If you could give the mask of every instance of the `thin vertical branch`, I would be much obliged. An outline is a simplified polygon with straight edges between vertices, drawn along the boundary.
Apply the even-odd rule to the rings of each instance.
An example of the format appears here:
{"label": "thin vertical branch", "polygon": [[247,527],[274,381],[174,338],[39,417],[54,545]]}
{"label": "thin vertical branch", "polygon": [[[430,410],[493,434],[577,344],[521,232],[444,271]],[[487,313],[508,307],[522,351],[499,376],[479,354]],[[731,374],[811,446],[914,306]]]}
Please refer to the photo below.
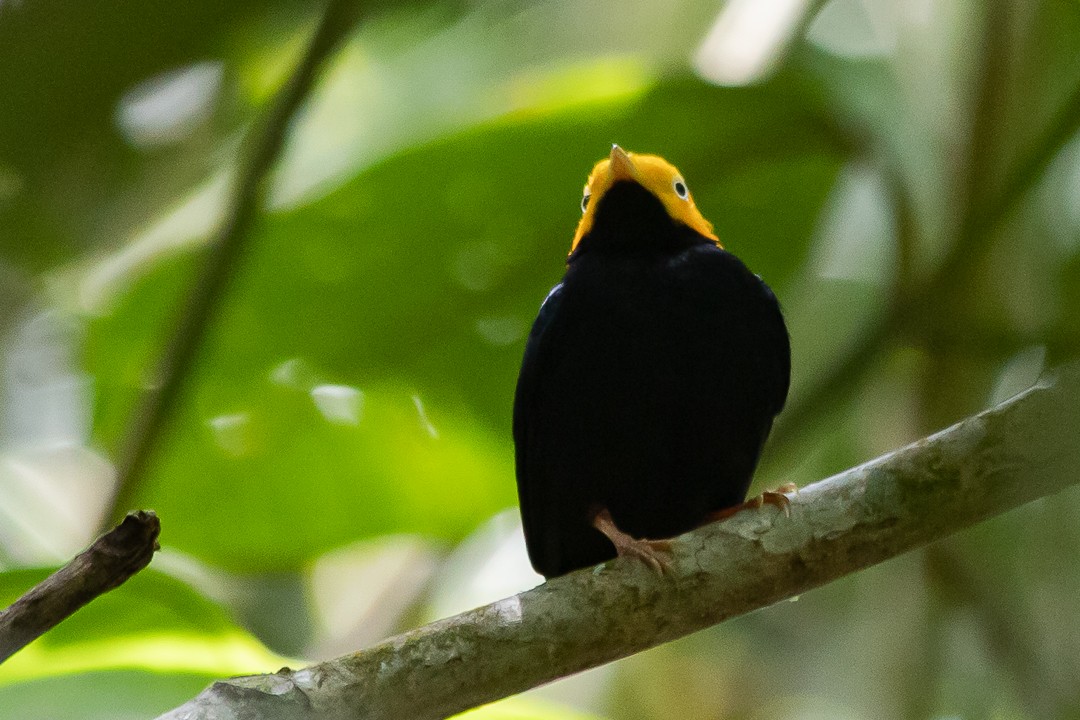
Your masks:
{"label": "thin vertical branch", "polygon": [[929,547],[924,554],[927,574],[931,588],[950,610],[967,609],[974,613],[988,654],[995,664],[1011,675],[1013,692],[1026,707],[1031,717],[1046,718],[1057,717],[1064,704],[1053,686],[1052,677],[1041,665],[1040,653],[1036,647],[1037,639],[1028,635],[1023,628],[1023,609],[1010,604],[999,588],[988,586],[986,580],[971,568],[964,557],[945,542]]}
{"label": "thin vertical branch", "polygon": [[267,190],[266,178],[284,146],[291,121],[313,86],[324,63],[351,31],[359,18],[355,0],[330,0],[300,62],[260,119],[250,129],[242,149],[240,166],[233,184],[233,193],[223,221],[212,239],[200,273],[178,315],[176,329],[163,352],[155,376],[155,388],[146,391],[135,411],[119,450],[117,483],[110,507],[112,516],[120,515],[133,499],[137,486],[145,474],[151,456],[165,432],[231,281],[237,272],[255,220],[264,203]]}

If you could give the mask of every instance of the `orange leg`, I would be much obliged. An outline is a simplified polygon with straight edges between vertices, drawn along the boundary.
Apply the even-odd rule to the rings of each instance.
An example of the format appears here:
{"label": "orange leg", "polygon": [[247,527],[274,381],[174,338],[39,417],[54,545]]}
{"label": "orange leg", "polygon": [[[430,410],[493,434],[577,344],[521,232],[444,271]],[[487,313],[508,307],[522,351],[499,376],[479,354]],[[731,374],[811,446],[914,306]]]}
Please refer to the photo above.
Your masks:
{"label": "orange leg", "polygon": [[773,491],[766,491],[740,504],[710,513],[702,524],[718,521],[729,517],[745,509],[758,509],[767,503],[780,509],[786,517],[790,517],[790,500],[786,494],[793,492],[797,493],[799,488],[793,483],[785,483]]}
{"label": "orange leg", "polygon": [[627,534],[618,528],[607,509],[603,508],[596,512],[592,521],[592,525],[609,539],[615,547],[619,556],[630,556],[638,558],[654,571],[661,575],[671,571],[671,540],[661,540],[637,539]]}

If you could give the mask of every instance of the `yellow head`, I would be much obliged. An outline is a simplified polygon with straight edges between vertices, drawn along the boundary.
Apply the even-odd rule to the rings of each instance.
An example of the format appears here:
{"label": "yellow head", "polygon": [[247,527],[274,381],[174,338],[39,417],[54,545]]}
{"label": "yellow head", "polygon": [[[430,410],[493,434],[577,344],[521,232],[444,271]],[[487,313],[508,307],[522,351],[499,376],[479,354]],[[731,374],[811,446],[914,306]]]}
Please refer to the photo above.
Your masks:
{"label": "yellow head", "polygon": [[639,184],[660,200],[672,219],[685,225],[721,245],[713,230],[713,225],[700,214],[679,171],[661,157],[627,152],[617,145],[613,145],[609,157],[598,162],[594,167],[586,183],[582,202],[583,216],[578,225],[571,249],[572,254],[581,240],[592,228],[597,207],[602,197],[617,181],[632,181]]}

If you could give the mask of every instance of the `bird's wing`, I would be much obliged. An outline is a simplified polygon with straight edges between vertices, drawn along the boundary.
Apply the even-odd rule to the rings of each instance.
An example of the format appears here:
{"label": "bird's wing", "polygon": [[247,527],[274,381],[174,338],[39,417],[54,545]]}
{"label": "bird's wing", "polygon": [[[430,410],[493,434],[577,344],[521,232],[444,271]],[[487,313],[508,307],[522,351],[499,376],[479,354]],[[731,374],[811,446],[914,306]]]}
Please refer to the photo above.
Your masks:
{"label": "bird's wing", "polygon": [[725,316],[735,323],[728,328],[729,337],[745,355],[745,375],[758,378],[763,395],[757,396],[771,417],[779,413],[785,404],[790,382],[790,340],[779,303],[774,293],[762,279],[747,268],[739,258],[727,251],[705,248],[697,251],[703,263],[697,267],[708,274],[709,281],[721,288],[719,297],[726,310]]}
{"label": "bird's wing", "polygon": [[772,349],[760,359],[773,372],[775,392],[771,399],[772,412],[777,415],[784,407],[789,389],[791,368],[790,347],[790,339],[778,300],[772,290],[760,277],[755,275],[764,296],[764,301],[759,306],[759,324],[765,340],[764,344],[758,346]]}
{"label": "bird's wing", "polygon": [[553,338],[559,334],[558,309],[563,299],[563,286],[561,282],[553,288],[543,302],[528,339],[516,389],[513,414],[513,433],[516,449],[516,474],[525,541],[534,567],[538,567],[543,551],[545,530],[550,530],[544,511],[549,504],[541,496],[545,489],[539,479],[531,477],[531,468],[536,467],[538,458],[530,457],[530,448],[536,448],[530,437],[530,418],[535,416],[538,384],[558,345]]}

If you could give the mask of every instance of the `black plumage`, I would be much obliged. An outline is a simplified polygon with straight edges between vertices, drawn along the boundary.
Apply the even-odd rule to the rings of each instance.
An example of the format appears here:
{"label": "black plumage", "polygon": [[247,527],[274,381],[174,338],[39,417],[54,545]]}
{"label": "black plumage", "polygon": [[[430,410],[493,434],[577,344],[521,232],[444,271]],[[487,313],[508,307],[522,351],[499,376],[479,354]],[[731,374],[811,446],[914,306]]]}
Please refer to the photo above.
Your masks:
{"label": "black plumage", "polygon": [[790,367],[789,340],[777,300],[767,285],[732,254],[707,237],[673,218],[659,198],[634,180],[618,180],[598,198],[592,222],[568,260],[566,274],[543,303],[528,340],[515,396],[513,429],[519,497],[529,558],[538,572],[549,578],[616,557],[615,546],[591,524],[597,512],[606,508],[619,529],[636,538],[667,538],[695,528],[715,512],[743,502],[764,442],[787,395]]}

